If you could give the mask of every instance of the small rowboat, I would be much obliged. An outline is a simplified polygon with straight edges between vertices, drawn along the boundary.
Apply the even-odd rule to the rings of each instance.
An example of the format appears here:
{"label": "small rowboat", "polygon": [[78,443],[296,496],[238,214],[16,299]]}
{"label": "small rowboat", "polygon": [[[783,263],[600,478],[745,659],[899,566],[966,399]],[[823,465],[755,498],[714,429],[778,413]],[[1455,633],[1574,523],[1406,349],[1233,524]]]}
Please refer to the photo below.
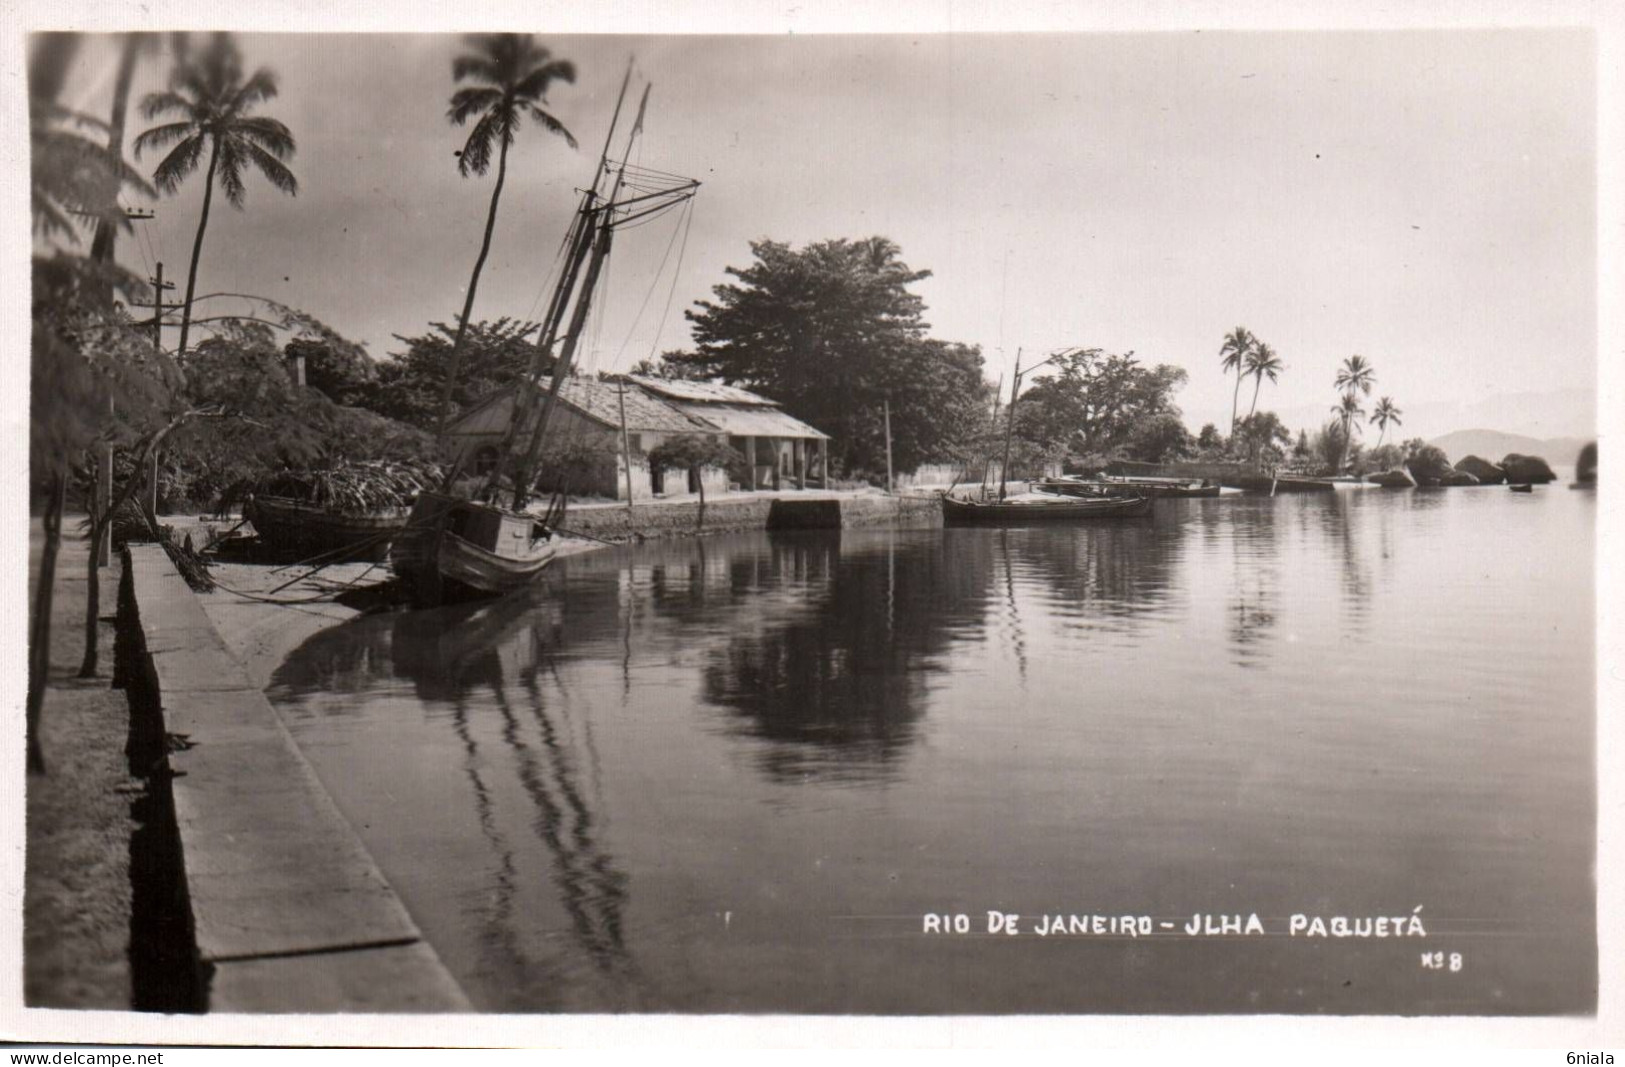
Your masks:
{"label": "small rowboat", "polygon": [[408,508],[388,508],[360,514],[346,514],[326,507],[279,496],[257,495],[245,504],[244,513],[264,543],[278,550],[308,554],[341,553],[339,559],[380,561],[387,558],[391,541],[406,525],[409,515]]}
{"label": "small rowboat", "polygon": [[989,502],[956,499],[945,494],[941,499],[945,523],[953,525],[983,523],[1015,525],[1033,521],[1063,521],[1144,516],[1151,510],[1152,498],[1148,496],[1072,498],[1036,501],[1032,500]]}
{"label": "small rowboat", "polygon": [[1061,478],[1045,480],[1034,487],[1040,491],[1071,496],[1087,497],[1104,495],[1121,496],[1129,494],[1162,498],[1187,499],[1217,497],[1221,495],[1221,487],[1217,485],[1205,485],[1198,481],[1185,481],[1174,479],[1102,478],[1093,480]]}
{"label": "small rowboat", "polygon": [[1513,484],[1509,486],[1510,490],[1514,492],[1525,493],[1532,493],[1533,488],[1532,484],[1525,483]]}

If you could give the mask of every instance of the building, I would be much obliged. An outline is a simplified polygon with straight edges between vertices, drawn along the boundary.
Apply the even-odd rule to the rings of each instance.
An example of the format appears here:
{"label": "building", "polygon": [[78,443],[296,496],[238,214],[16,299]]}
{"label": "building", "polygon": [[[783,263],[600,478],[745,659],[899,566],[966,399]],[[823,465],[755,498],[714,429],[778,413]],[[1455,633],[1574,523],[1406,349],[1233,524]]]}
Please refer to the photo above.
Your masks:
{"label": "building", "polygon": [[[681,435],[698,435],[729,443],[743,456],[756,456],[754,467],[742,465],[742,488],[779,488],[827,483],[827,436],[781,411],[774,402],[740,389],[703,383],[666,381],[635,376],[611,379],[572,375],[562,384],[544,448],[544,455],[570,455],[567,474],[543,462],[542,488],[566,490],[573,495],[627,499],[629,485],[632,501],[676,497],[699,492],[702,481],[706,494],[725,492],[732,482],[727,471],[709,467],[700,472],[654,471],[646,456],[664,441]],[[486,473],[497,463],[501,443],[512,421],[518,389],[494,394],[449,424],[446,433],[465,469]],[[525,427],[515,437],[517,449],[528,443],[542,405],[539,396]],[[811,467],[811,458],[817,457],[816,474]]]}
{"label": "building", "polygon": [[776,402],[738,387],[713,383],[632,376],[628,379],[688,416],[726,433],[730,445],[747,459],[745,489],[807,488],[812,485],[828,488],[828,435],[784,412]]}

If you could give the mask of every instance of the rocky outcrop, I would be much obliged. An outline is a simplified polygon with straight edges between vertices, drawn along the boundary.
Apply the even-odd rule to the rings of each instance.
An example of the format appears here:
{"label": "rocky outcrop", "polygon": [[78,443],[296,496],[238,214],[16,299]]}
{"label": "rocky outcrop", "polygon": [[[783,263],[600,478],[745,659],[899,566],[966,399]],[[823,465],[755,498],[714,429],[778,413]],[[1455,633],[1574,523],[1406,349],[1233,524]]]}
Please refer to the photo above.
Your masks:
{"label": "rocky outcrop", "polygon": [[1379,486],[1386,488],[1408,488],[1415,487],[1418,483],[1406,469],[1396,468],[1388,471],[1368,475],[1367,480]]}
{"label": "rocky outcrop", "polygon": [[1479,480],[1473,474],[1457,469],[1453,469],[1441,477],[1440,484],[1449,487],[1459,487],[1479,484]]}
{"label": "rocky outcrop", "polygon": [[1591,484],[1596,481],[1597,473],[1597,458],[1598,446],[1594,440],[1583,447],[1576,460],[1576,481],[1581,484]]}
{"label": "rocky outcrop", "polygon": [[1475,455],[1470,455],[1455,464],[1455,470],[1469,474],[1476,478],[1479,484],[1501,484],[1505,479],[1505,471],[1501,467]]}
{"label": "rocky outcrop", "polygon": [[1548,484],[1556,479],[1555,473],[1543,458],[1538,456],[1529,456],[1513,453],[1503,458],[1501,465],[1506,473],[1506,480],[1513,484]]}

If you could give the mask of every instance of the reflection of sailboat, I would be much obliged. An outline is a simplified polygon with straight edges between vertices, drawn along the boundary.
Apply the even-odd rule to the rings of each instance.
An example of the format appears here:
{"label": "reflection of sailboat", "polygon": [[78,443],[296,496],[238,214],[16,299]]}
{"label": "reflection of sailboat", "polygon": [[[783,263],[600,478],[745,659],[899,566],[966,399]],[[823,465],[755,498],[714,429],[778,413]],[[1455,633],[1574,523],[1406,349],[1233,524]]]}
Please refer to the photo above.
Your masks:
{"label": "reflection of sailboat", "polygon": [[[634,168],[636,181],[629,182],[628,159],[642,124],[649,93],[647,89],[618,167],[608,156],[626,89],[624,82],[592,186],[584,192],[565,243],[566,257],[511,419],[481,496],[494,501],[503,474],[510,475],[514,489],[510,510],[493,503],[460,499],[445,492],[420,493],[405,531],[395,541],[390,560],[419,604],[432,606],[447,600],[500,594],[529,584],[552,562],[557,550],[547,519],[539,520],[525,510],[560,388],[568,378],[616,228],[668,209],[692,197],[700,183]],[[553,358],[551,380],[526,448],[516,448],[518,432],[529,424],[547,358]],[[608,180],[607,196],[600,191]]]}

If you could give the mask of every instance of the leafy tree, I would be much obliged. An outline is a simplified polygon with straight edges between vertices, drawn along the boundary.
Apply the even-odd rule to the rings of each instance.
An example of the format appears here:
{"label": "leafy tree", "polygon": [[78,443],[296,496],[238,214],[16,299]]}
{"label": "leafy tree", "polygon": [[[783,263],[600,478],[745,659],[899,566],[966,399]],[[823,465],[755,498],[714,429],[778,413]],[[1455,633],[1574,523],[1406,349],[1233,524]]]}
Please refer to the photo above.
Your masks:
{"label": "leafy tree", "polygon": [[1374,367],[1362,356],[1357,354],[1349,357],[1342,363],[1334,380],[1335,387],[1344,394],[1369,395],[1375,383]]}
{"label": "leafy tree", "polygon": [[687,360],[686,354],[679,350],[669,350],[657,359],[641,359],[632,366],[629,373],[633,375],[670,380],[706,380],[707,376],[696,364]]}
{"label": "leafy tree", "polygon": [[1199,454],[1209,455],[1221,452],[1225,449],[1226,439],[1217,430],[1216,426],[1210,422],[1203,425],[1196,438],[1196,447]]}
{"label": "leafy tree", "polygon": [[1255,378],[1255,390],[1249,412],[1249,417],[1255,412],[1259,391],[1263,378],[1267,376],[1272,383],[1276,382],[1285,365],[1270,345],[1258,341],[1247,354],[1245,362],[1245,372]]}
{"label": "leafy tree", "polygon": [[1021,398],[1016,433],[1044,448],[1077,457],[1116,457],[1128,448],[1137,429],[1163,415],[1179,418],[1171,397],[1186,380],[1185,370],[1168,365],[1142,366],[1132,353],[1117,356],[1098,349],[1079,349],[1054,359],[1055,373],[1036,382]]}
{"label": "leafy tree", "polygon": [[790,413],[833,435],[830,454],[838,471],[875,470],[884,468],[884,408],[890,402],[894,465],[906,471],[921,462],[955,453],[973,439],[986,419],[981,353],[974,347],[926,338],[923,300],[907,288],[931,274],[908,267],[896,245],[881,236],[859,240],[826,240],[798,250],[777,241],[752,242],[753,264],[726,270],[737,282],[713,287],[714,301],[701,301],[687,312],[697,347],[691,352],[667,353],[661,362],[677,375],[720,379],[759,392],[781,403]]}
{"label": "leafy tree", "polygon": [[1277,466],[1286,459],[1286,449],[1292,442],[1290,431],[1283,425],[1274,412],[1253,412],[1238,424],[1236,438],[1251,463],[1272,467]]}
{"label": "leafy tree", "polygon": [[[442,408],[442,383],[447,377],[459,330],[437,321],[423,334],[412,336],[394,335],[406,348],[373,365],[373,381],[354,386],[355,403],[400,421],[428,430],[437,426]],[[498,390],[509,387],[524,374],[538,347],[525,338],[537,331],[537,323],[504,318],[470,324],[463,336],[462,368],[454,377],[455,386],[450,399],[448,423]],[[551,368],[551,361],[543,357],[543,371]]]}
{"label": "leafy tree", "polygon": [[1380,427],[1378,446],[1380,448],[1388,425],[1392,424],[1397,426],[1402,425],[1401,415],[1402,411],[1396,407],[1390,397],[1382,397],[1377,404],[1372,412],[1371,421]]}
{"label": "leafy tree", "polygon": [[145,130],[133,143],[137,159],[144,150],[174,146],[157,166],[153,177],[160,191],[173,195],[196,170],[207,148],[208,156],[204,195],[189,267],[178,352],[183,357],[187,351],[198,267],[216,180],[232,206],[241,210],[245,196],[244,174],[250,169],[257,170],[279,190],[291,196],[297,194],[298,182],[284,162],[295,153],[295,143],[288,128],[276,119],[248,114],[255,106],[278,95],[277,78],[271,70],[262,67],[244,81],[240,53],[229,34],[216,33],[200,56],[177,63],[167,90],[146,96],[141,111],[148,121],[172,113],[180,119]]}
{"label": "leafy tree", "polygon": [[1364,454],[1359,469],[1360,473],[1367,473],[1393,470],[1404,465],[1405,453],[1403,447],[1393,444],[1376,446]]}
{"label": "leafy tree", "polygon": [[1312,454],[1322,471],[1336,473],[1341,470],[1349,451],[1348,437],[1341,418],[1330,421],[1322,426],[1312,440]]}
{"label": "leafy tree", "polygon": [[304,359],[306,384],[340,405],[363,405],[375,395],[378,376],[377,364],[358,346],[338,346],[326,341],[300,337],[287,342],[282,352],[287,359],[300,357]]}
{"label": "leafy tree", "polygon": [[738,453],[723,440],[700,434],[680,434],[665,439],[648,453],[648,464],[654,470],[681,469],[695,474],[699,497],[697,528],[703,528],[705,501],[703,470],[707,467],[726,469],[737,462]]}
{"label": "leafy tree", "polygon": [[435,435],[441,436],[448,421],[478,284],[490,249],[498,206],[505,179],[508,152],[526,115],[576,148],[576,140],[557,118],[544,108],[547,92],[555,81],[574,83],[575,69],[571,62],[555,59],[528,34],[503,34],[468,38],[475,51],[457,58],[453,64],[453,80],[477,83],[457,90],[452,96],[447,118],[458,127],[479,116],[458,156],[458,172],[464,177],[486,174],[495,144],[499,163],[484,231],[445,369]]}
{"label": "leafy tree", "polygon": [[1231,435],[1235,431],[1239,398],[1239,389],[1245,372],[1244,365],[1247,357],[1257,343],[1256,339],[1245,327],[1239,326],[1223,338],[1220,351],[1222,369],[1227,373],[1233,370],[1237,378],[1233,396]]}
{"label": "leafy tree", "polygon": [[1308,459],[1312,453],[1310,441],[1306,430],[1301,429],[1292,453],[1294,460],[1301,461]]}
{"label": "leafy tree", "polygon": [[1188,457],[1195,452],[1195,443],[1179,416],[1167,411],[1137,422],[1130,431],[1124,447],[1124,457],[1151,463],[1165,463]]}

